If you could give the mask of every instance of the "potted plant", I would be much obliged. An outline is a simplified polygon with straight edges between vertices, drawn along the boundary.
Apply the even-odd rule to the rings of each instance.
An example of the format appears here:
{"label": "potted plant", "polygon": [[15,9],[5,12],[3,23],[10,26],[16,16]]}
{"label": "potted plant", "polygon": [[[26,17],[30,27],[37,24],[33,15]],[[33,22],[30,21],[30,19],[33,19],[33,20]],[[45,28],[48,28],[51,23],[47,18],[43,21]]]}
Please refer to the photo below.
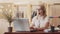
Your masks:
{"label": "potted plant", "polygon": [[12,28],[11,24],[13,20],[12,19],[12,12],[4,11],[3,10],[2,14],[5,20],[6,19],[7,20],[9,24],[8,31],[8,32],[12,32]]}

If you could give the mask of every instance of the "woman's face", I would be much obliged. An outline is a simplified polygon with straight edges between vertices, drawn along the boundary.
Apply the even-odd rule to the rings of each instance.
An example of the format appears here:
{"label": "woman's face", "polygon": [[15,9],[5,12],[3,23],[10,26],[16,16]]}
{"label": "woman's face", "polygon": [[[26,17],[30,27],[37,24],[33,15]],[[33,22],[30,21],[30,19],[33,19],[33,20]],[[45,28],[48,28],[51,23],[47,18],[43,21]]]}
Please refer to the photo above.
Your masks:
{"label": "woman's face", "polygon": [[40,7],[38,10],[38,14],[41,15],[43,15],[43,11]]}

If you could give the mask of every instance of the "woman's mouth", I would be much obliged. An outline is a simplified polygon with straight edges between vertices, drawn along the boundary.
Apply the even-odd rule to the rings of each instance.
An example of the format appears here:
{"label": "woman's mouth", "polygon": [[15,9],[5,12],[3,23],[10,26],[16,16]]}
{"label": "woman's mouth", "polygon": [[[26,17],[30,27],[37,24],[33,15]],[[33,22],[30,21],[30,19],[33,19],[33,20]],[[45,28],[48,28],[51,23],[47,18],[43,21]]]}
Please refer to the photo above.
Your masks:
{"label": "woman's mouth", "polygon": [[39,14],[40,14],[40,13],[39,12]]}

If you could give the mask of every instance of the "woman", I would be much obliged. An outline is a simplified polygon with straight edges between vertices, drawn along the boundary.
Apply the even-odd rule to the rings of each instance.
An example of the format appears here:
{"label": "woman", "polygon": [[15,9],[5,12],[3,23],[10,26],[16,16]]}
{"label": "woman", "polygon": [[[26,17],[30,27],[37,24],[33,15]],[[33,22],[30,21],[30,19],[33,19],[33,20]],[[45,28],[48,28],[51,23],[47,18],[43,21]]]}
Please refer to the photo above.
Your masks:
{"label": "woman", "polygon": [[32,29],[41,30],[47,29],[49,26],[49,19],[46,14],[46,10],[44,6],[45,5],[41,5],[37,12],[37,16],[36,16],[32,19],[32,23],[31,27]]}

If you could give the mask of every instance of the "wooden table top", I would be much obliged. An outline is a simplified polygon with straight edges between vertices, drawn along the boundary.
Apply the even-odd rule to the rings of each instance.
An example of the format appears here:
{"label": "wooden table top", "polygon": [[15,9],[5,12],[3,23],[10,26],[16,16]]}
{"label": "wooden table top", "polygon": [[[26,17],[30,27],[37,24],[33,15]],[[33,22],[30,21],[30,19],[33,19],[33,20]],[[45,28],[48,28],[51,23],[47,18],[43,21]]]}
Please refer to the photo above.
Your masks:
{"label": "wooden table top", "polygon": [[60,34],[60,32],[6,32],[3,34]]}

